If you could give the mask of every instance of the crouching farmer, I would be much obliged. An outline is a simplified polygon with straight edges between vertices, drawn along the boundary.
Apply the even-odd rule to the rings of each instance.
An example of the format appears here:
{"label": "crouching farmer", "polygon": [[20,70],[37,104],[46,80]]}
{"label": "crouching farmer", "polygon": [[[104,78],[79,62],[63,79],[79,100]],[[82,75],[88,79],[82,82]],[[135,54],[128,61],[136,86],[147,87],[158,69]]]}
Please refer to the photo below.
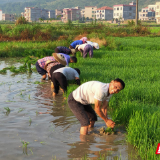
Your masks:
{"label": "crouching farmer", "polygon": [[80,70],[78,68],[74,68],[74,69],[70,67],[62,67],[64,68],[60,68],[56,70],[52,73],[51,80],[52,81],[51,86],[53,82],[54,87],[53,96],[56,96],[57,95],[59,91],[59,87],[61,87],[64,93],[65,92],[67,91],[67,84],[68,86],[67,80],[74,80],[75,78],[77,85],[80,85],[80,78],[79,80]]}
{"label": "crouching farmer", "polygon": [[[108,104],[109,100],[113,94],[117,93],[123,89],[124,89],[125,85],[125,84],[121,79],[117,78],[118,79],[113,80],[109,83],[104,83],[97,81],[91,81],[84,83],[71,93],[68,98],[68,104],[71,110],[76,117],[80,122],[81,123],[80,134],[85,135],[89,134],[88,133],[88,128],[93,127],[95,122],[96,120],[97,122],[97,116],[96,114],[103,119],[107,127],[109,127],[114,128],[115,124],[112,120],[107,117],[107,112]],[[92,104],[96,105],[95,106],[94,110],[91,105]]]}

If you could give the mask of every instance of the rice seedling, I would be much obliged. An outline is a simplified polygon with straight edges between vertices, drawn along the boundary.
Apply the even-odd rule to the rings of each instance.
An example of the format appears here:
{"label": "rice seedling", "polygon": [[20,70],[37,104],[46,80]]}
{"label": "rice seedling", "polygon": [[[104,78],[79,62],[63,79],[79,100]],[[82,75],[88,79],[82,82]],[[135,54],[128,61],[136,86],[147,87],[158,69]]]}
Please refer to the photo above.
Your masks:
{"label": "rice seedling", "polygon": [[9,107],[4,107],[4,109],[6,112],[5,113],[7,117],[9,115],[11,110],[10,109]]}
{"label": "rice seedling", "polygon": [[[23,141],[20,139],[21,142],[23,146],[22,147],[24,155],[25,154],[29,154],[27,152],[27,148],[29,144],[29,142]],[[32,153],[33,153],[33,152],[32,151]]]}
{"label": "rice seedling", "polygon": [[30,126],[32,122],[31,118],[29,118],[29,126]]}
{"label": "rice seedling", "polygon": [[23,108],[19,108],[18,113],[22,112],[24,109]]}

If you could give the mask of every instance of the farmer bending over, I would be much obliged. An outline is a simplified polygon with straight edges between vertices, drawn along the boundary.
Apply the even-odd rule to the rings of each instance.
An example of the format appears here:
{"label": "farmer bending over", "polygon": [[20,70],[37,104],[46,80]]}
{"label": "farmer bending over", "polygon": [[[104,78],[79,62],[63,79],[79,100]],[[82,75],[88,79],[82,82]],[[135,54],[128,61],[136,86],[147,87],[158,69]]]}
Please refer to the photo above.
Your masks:
{"label": "farmer bending over", "polygon": [[66,54],[62,53],[57,53],[62,55],[66,58],[65,59],[68,67],[69,65],[69,63],[77,63],[77,58],[74,56],[70,56]]}
{"label": "farmer bending over", "polygon": [[[98,115],[98,116],[102,118],[106,124],[107,128],[108,127],[114,128],[115,124],[112,120],[107,117],[107,109],[109,100],[113,94],[117,93],[123,89],[124,89],[125,85],[125,84],[121,79],[117,78],[118,79],[113,80],[109,83],[104,83],[97,81],[91,81],[84,83],[71,93],[68,98],[68,104],[70,108],[73,113],[81,123],[80,134],[83,135],[87,135],[88,133],[88,128],[93,127],[95,122],[96,120],[97,122],[97,117],[96,112]],[[92,104],[96,105],[95,106],[94,111],[91,105]]]}
{"label": "farmer bending over", "polygon": [[[78,68],[74,68],[74,69],[70,67],[62,67],[64,68],[60,68],[56,70],[53,72],[51,78],[52,76],[51,80],[53,83],[54,87],[53,96],[56,96],[58,94],[59,90],[59,87],[60,85],[64,93],[65,92],[67,91],[67,80],[74,80],[74,78],[78,86],[79,84],[80,86],[80,78],[79,80],[80,70]],[[52,88],[52,84],[51,82],[51,86]]]}
{"label": "farmer bending over", "polygon": [[93,48],[90,44],[84,43],[86,44],[77,45],[76,48],[78,50],[81,52],[81,56],[83,56],[83,58],[87,57],[87,54],[88,52],[91,59],[93,56]]}

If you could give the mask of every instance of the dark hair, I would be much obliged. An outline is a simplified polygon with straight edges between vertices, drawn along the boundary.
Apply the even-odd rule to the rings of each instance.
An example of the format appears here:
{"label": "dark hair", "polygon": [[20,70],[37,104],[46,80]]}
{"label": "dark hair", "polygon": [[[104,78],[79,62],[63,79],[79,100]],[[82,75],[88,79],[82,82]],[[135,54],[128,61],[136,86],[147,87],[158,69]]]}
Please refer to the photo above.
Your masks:
{"label": "dark hair", "polygon": [[77,63],[77,58],[75,56],[71,56],[70,59],[71,60],[75,63]]}
{"label": "dark hair", "polygon": [[124,81],[118,78],[115,78],[117,79],[113,79],[115,80],[113,81],[120,82],[124,90],[125,87],[125,85]]}
{"label": "dark hair", "polygon": [[80,70],[78,68],[74,68],[78,73],[80,76]]}

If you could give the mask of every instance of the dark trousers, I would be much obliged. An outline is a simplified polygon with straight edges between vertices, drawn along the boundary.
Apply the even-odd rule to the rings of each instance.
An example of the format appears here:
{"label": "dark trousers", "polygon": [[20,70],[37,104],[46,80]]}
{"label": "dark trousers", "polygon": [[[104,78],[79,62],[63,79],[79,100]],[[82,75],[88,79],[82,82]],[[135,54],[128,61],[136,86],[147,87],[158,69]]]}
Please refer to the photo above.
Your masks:
{"label": "dark trousers", "polygon": [[44,75],[48,72],[47,71],[40,67],[38,61],[36,63],[36,68],[39,74],[43,76]]}
{"label": "dark trousers", "polygon": [[90,123],[90,121],[97,121],[97,116],[94,110],[91,105],[87,104],[89,105],[80,104],[82,103],[76,101],[73,96],[72,93],[71,93],[68,98],[68,104],[71,110],[76,117],[80,122],[81,123],[81,127],[86,126],[88,126]]}
{"label": "dark trousers", "polygon": [[61,87],[65,93],[67,90],[67,80],[65,76],[61,73],[60,72],[56,72],[52,74],[51,80],[53,83],[54,87],[54,91],[52,92],[55,92],[57,94],[59,91],[59,87]]}

